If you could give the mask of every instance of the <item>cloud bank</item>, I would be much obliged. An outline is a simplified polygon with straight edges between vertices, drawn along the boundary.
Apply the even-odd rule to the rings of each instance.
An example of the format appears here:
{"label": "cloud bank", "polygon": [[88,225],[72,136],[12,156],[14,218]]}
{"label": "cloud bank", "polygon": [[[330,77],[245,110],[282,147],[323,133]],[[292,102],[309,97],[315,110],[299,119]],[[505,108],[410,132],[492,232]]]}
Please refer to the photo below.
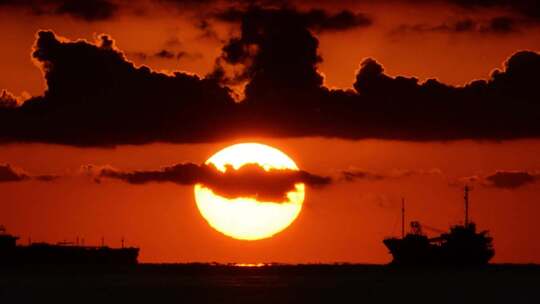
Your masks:
{"label": "cloud bank", "polygon": [[[362,61],[353,84],[354,90],[332,89],[325,86],[318,66],[323,59],[318,52],[318,41],[313,28],[329,30],[344,28],[335,18],[348,20],[345,26],[358,26],[348,18],[322,13],[300,12],[290,8],[268,9],[260,7],[229,12],[226,19],[240,23],[240,33],[226,41],[213,73],[203,77],[183,72],[171,74],[158,73],[145,66],[134,66],[115,45],[111,37],[103,35],[94,43],[81,40],[71,41],[60,38],[51,31],[39,31],[32,55],[42,68],[47,86],[45,93],[27,100],[20,106],[0,107],[0,142],[40,142],[82,146],[112,146],[124,144],[209,142],[247,136],[296,137],[314,136],[353,139],[373,138],[418,141],[439,141],[467,139],[496,140],[540,137],[540,77],[540,55],[532,51],[519,51],[509,58],[485,80],[475,80],[463,86],[452,86],[433,79],[422,82],[413,77],[386,75],[382,64],[371,58]],[[245,99],[235,102],[229,84],[245,83]]]}
{"label": "cloud bank", "polygon": [[477,175],[461,178],[460,183],[478,184],[485,187],[510,190],[514,190],[535,184],[540,181],[540,173],[536,171],[516,170],[499,170],[489,174],[479,176]]}
{"label": "cloud bank", "polygon": [[423,176],[440,177],[447,180],[450,186],[457,186],[462,187],[466,185],[478,185],[489,188],[514,190],[525,186],[532,185],[540,181],[540,174],[538,171],[516,170],[500,170],[490,173],[454,178],[449,176],[440,170],[436,169],[424,170],[420,169],[410,170],[394,170],[390,172],[376,172],[358,169],[353,169],[349,170],[345,170],[340,173],[340,180],[348,182],[363,181],[370,181],[368,182],[393,180],[405,178]]}
{"label": "cloud bank", "polygon": [[275,201],[282,202],[287,201],[287,193],[295,190],[295,184],[304,183],[312,187],[322,187],[328,185],[332,182],[332,178],[312,174],[305,171],[283,170],[272,169],[268,171],[256,164],[246,164],[236,170],[228,165],[225,172],[221,172],[211,165],[188,163],[182,163],[155,170],[123,171],[109,167],[100,168],[90,165],[84,166],[84,171],[89,172],[99,181],[104,178],[118,179],[130,184],[140,185],[140,184],[169,182],[181,185],[190,185],[201,184],[210,189],[216,194],[227,198],[250,197],[256,198],[260,201]]}

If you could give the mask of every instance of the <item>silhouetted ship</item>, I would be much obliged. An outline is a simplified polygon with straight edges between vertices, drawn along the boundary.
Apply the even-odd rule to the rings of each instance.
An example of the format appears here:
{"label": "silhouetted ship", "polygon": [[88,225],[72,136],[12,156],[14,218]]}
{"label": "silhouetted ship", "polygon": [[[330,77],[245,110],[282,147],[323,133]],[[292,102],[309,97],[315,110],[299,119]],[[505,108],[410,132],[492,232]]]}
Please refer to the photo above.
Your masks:
{"label": "silhouetted ship", "polygon": [[383,242],[393,256],[393,260],[390,264],[405,266],[439,265],[458,266],[475,266],[487,264],[494,255],[494,250],[492,244],[492,240],[487,231],[477,232],[475,223],[469,221],[468,215],[469,195],[469,187],[465,186],[465,220],[463,225],[457,225],[450,227],[449,232],[445,232],[436,237],[429,238],[423,233],[421,224],[416,221],[411,222],[411,231],[405,235],[404,220],[405,214],[404,201],[402,201],[402,238],[387,238]]}
{"label": "silhouetted ship", "polygon": [[139,248],[131,247],[113,248],[106,246],[87,246],[66,242],[61,242],[56,244],[42,243],[30,243],[26,246],[16,244],[19,237],[6,233],[5,228],[0,225],[0,264],[9,265],[40,264],[74,264],[78,265],[89,264],[95,265],[100,264],[108,265],[133,264],[137,264],[138,260]]}

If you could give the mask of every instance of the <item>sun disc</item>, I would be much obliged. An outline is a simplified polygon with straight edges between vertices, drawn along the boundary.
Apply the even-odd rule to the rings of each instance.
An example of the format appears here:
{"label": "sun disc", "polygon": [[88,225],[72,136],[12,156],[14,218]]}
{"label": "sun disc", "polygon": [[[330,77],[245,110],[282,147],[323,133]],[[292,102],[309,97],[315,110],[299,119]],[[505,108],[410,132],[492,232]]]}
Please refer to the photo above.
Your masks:
{"label": "sun disc", "polygon": [[[295,185],[295,190],[287,193],[287,200],[283,202],[277,202],[259,201],[251,197],[242,197],[230,199],[217,195],[209,188],[200,184],[195,185],[194,189],[197,206],[204,219],[216,230],[232,238],[244,240],[255,240],[267,238],[272,236],[288,227],[297,217],[300,213],[305,196],[305,186],[302,182]],[[266,145],[255,143],[243,143],[230,146],[218,152],[207,160],[205,164],[213,164],[218,170],[225,172],[227,165],[231,165],[235,170],[246,164],[256,163],[267,171],[274,169],[280,169],[299,170],[292,159],[279,150]]]}

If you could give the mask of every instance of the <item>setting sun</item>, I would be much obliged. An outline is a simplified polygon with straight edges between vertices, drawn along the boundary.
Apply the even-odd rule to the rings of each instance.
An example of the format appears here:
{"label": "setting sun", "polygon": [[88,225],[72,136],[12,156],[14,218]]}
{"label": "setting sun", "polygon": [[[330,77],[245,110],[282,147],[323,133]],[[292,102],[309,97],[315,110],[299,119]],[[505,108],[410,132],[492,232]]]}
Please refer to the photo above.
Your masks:
{"label": "setting sun", "polygon": [[[288,227],[296,218],[301,210],[305,194],[305,186],[302,182],[295,185],[295,190],[287,193],[287,200],[283,202],[261,201],[251,197],[230,199],[217,195],[210,189],[201,184],[196,184],[194,188],[196,203],[201,214],[214,229],[232,238],[244,240],[257,240],[267,238],[272,236]],[[274,169],[280,169],[299,170],[294,161],[281,151],[266,145],[255,143],[243,143],[228,147],[218,152],[207,160],[205,164],[212,164],[222,172],[226,172],[226,165],[231,165],[235,170],[246,164],[257,164],[267,171]]]}

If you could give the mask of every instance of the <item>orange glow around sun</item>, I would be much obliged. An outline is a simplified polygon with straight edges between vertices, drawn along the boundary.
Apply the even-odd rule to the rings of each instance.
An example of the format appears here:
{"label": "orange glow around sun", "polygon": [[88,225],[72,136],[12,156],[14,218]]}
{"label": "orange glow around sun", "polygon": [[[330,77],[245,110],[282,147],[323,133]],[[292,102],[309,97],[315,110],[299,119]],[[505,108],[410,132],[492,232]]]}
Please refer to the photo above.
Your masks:
{"label": "orange glow around sun", "polygon": [[[271,237],[288,227],[297,217],[301,210],[305,195],[305,186],[302,182],[295,185],[295,191],[287,192],[287,202],[277,202],[259,201],[252,197],[230,199],[217,195],[210,189],[200,184],[195,185],[194,189],[197,206],[201,214],[214,229],[232,238],[243,240],[257,240]],[[205,164],[213,164],[219,170],[225,173],[226,165],[231,165],[235,170],[246,164],[256,163],[267,171],[271,169],[282,169],[299,170],[292,159],[279,150],[266,145],[255,143],[243,143],[230,146],[218,152],[207,160]]]}

